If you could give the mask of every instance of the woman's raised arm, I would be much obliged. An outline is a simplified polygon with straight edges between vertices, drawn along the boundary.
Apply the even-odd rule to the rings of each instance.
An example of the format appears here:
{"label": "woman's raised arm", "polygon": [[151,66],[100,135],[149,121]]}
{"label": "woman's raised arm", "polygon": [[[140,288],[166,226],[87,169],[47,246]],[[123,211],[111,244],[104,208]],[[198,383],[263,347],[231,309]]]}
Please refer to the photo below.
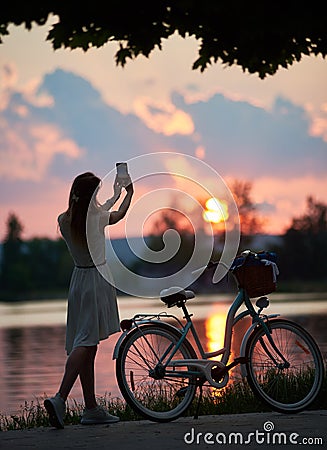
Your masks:
{"label": "woman's raised arm", "polygon": [[134,190],[132,182],[125,188],[126,190],[126,195],[123,201],[117,211],[114,211],[110,213],[109,222],[109,226],[118,222],[125,216],[130,205]]}

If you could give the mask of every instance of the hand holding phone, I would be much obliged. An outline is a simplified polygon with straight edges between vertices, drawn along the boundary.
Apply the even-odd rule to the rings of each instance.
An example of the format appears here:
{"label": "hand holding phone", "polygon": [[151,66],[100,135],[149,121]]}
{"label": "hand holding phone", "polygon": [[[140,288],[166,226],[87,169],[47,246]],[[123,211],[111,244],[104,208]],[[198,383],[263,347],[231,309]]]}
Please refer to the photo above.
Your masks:
{"label": "hand holding phone", "polygon": [[124,187],[131,183],[130,175],[129,175],[127,167],[127,163],[123,162],[119,162],[121,163],[116,163],[117,174],[116,179],[119,184]]}

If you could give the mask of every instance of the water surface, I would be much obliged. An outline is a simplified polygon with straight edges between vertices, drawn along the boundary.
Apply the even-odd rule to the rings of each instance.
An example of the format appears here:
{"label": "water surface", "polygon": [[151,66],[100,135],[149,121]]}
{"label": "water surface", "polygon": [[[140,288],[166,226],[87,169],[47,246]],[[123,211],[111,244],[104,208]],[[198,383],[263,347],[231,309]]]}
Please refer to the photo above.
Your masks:
{"label": "water surface", "polygon": [[[30,402],[45,395],[52,395],[57,392],[64,368],[66,357],[64,348],[65,340],[66,300],[56,301],[26,302],[7,304],[0,304],[0,412],[7,414],[15,414],[26,401]],[[270,296],[271,304],[266,312],[279,313],[296,321],[305,327],[316,338],[326,361],[327,353],[327,295],[310,294],[293,295],[275,294]],[[212,351],[222,347],[226,314],[233,298],[227,295],[205,297],[201,296],[188,302],[189,309],[194,315],[194,321],[205,350]],[[96,393],[101,396],[108,392],[115,396],[120,396],[115,377],[115,368],[112,356],[114,346],[119,336],[119,332],[100,344],[96,362]],[[181,311],[177,308],[168,309],[157,299],[138,299],[130,297],[123,297],[118,299],[121,318],[126,318],[138,313],[145,312],[158,313],[163,311],[177,315],[181,319]],[[243,335],[250,322],[244,319],[234,332],[232,353],[236,356]],[[80,384],[78,380],[70,396],[78,401],[82,399]]]}

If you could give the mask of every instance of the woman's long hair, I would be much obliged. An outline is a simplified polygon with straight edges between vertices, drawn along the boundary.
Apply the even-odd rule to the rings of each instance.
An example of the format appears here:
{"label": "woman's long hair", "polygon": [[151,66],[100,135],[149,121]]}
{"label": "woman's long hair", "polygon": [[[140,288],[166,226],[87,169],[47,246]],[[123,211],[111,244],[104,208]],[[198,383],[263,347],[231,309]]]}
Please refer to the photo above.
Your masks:
{"label": "woman's long hair", "polygon": [[96,195],[96,191],[102,180],[90,172],[86,172],[74,178],[69,197],[69,205],[67,211],[65,213],[70,222],[72,239],[76,243],[87,246],[86,229],[86,225],[88,209],[93,196]]}

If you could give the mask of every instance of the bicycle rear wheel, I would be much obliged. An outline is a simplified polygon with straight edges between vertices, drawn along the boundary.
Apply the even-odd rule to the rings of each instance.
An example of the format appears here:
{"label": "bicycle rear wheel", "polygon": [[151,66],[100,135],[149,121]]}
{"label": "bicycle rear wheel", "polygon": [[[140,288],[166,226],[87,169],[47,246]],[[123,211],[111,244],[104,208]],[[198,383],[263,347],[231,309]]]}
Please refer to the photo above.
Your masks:
{"label": "bicycle rear wheel", "polygon": [[269,341],[263,329],[260,327],[255,330],[247,345],[246,354],[248,358],[247,367],[247,378],[252,391],[274,410],[285,413],[294,413],[304,410],[316,399],[322,386],[324,373],[323,360],[319,348],[310,334],[300,326],[293,322],[282,319],[269,320],[271,336],[276,346],[288,363],[287,366]]}
{"label": "bicycle rear wheel", "polygon": [[[193,369],[186,364],[185,366],[165,369],[164,365],[181,335],[178,331],[174,332],[172,327],[163,324],[141,326],[130,333],[123,342],[116,363],[116,369],[117,381],[122,394],[128,404],[137,412],[148,419],[159,422],[165,422],[173,420],[182,415],[188,408],[192,402],[196,391],[196,377],[185,373]],[[174,356],[172,360],[195,359],[196,355],[188,341],[184,340],[182,344]]]}

